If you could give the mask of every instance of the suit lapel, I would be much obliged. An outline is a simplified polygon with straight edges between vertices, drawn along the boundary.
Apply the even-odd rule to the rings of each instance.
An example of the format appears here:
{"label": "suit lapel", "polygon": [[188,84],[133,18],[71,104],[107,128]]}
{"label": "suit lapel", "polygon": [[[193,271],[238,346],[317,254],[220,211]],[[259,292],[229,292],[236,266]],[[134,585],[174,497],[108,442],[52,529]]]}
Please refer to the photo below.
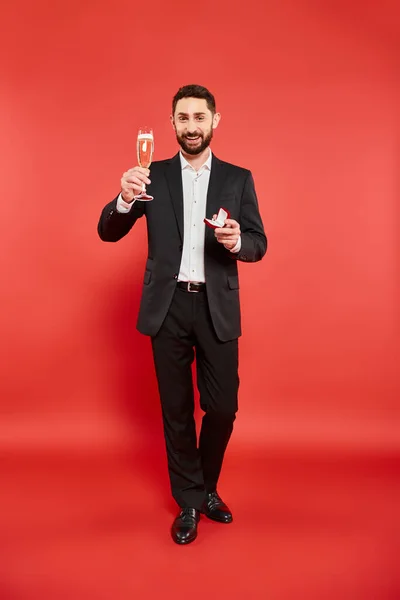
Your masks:
{"label": "suit lapel", "polygon": [[221,194],[221,190],[223,186],[226,175],[223,162],[213,155],[212,156],[212,160],[210,177],[207,196],[206,213],[206,218],[211,218],[214,213],[218,212],[220,205],[219,203]]}
{"label": "suit lapel", "polygon": [[173,157],[166,167],[165,173],[174,210],[178,228],[181,239],[183,241],[183,193],[182,178],[180,157],[179,159],[179,153]]}
{"label": "suit lapel", "polygon": [[[212,160],[210,177],[207,196],[206,213],[206,218],[212,218],[213,215],[217,213],[221,207],[220,201],[221,193],[226,177],[226,170],[224,167],[224,163],[220,161],[213,153]],[[214,233],[212,229],[206,226],[206,237],[213,237]]]}

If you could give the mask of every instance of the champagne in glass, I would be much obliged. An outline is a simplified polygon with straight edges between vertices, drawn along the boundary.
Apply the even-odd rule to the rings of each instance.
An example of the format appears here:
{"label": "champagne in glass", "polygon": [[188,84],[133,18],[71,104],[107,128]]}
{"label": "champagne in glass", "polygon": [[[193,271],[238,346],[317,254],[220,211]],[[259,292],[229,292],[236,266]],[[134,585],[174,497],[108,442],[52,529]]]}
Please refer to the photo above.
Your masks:
{"label": "champagne in glass", "polygon": [[[151,165],[154,147],[154,140],[153,133],[152,129],[148,128],[142,128],[138,130],[137,143],[137,157],[139,166],[143,167],[148,169]],[[139,195],[134,198],[137,200],[148,201],[153,200],[153,197],[147,194],[145,185],[143,182],[142,191]]]}

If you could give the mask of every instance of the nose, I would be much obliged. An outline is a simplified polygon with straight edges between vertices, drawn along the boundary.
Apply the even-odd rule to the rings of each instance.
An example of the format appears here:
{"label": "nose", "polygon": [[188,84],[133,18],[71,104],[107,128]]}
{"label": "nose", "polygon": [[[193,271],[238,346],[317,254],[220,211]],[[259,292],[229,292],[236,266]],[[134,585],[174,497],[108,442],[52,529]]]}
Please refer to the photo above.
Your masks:
{"label": "nose", "polygon": [[193,134],[197,132],[197,123],[193,120],[190,119],[188,122],[187,127],[187,133],[192,134]]}

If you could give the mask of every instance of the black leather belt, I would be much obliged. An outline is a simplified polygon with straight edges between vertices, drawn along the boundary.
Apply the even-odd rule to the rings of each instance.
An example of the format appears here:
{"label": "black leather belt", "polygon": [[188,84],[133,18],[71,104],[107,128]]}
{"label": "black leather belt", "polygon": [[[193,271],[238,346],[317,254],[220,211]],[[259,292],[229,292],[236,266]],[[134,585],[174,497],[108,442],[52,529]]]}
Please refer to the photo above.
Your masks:
{"label": "black leather belt", "polygon": [[178,288],[188,292],[194,292],[196,293],[205,291],[206,285],[205,283],[197,282],[186,282],[180,281],[176,283]]}

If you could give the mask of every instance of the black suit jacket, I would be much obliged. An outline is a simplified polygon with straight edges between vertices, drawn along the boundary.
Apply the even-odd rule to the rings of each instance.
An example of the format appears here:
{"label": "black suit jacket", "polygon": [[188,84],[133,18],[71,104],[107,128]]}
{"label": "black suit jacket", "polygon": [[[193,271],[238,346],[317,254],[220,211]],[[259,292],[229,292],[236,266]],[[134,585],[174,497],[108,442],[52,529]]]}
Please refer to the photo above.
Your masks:
{"label": "black suit jacket", "polygon": [[[103,241],[116,242],[128,233],[138,218],[146,215],[148,236],[148,253],[140,308],[137,325],[138,330],[145,335],[155,336],[162,325],[172,300],[181,263],[183,243],[183,190],[180,158],[178,153],[172,159],[154,162],[151,166],[149,192],[155,199],[150,202],[135,202],[129,213],[119,213],[116,208],[117,197],[103,209],[98,226],[98,234]],[[209,219],[222,207],[229,211],[231,217],[239,222],[241,229],[241,251],[237,254],[233,254],[217,241],[211,228],[206,226],[204,257],[207,294],[212,321],[218,338],[222,341],[234,339],[241,335],[239,292],[237,261],[257,262],[266,253],[267,243],[260,214],[252,176],[250,171],[219,160],[213,155],[207,198],[206,215]]]}

